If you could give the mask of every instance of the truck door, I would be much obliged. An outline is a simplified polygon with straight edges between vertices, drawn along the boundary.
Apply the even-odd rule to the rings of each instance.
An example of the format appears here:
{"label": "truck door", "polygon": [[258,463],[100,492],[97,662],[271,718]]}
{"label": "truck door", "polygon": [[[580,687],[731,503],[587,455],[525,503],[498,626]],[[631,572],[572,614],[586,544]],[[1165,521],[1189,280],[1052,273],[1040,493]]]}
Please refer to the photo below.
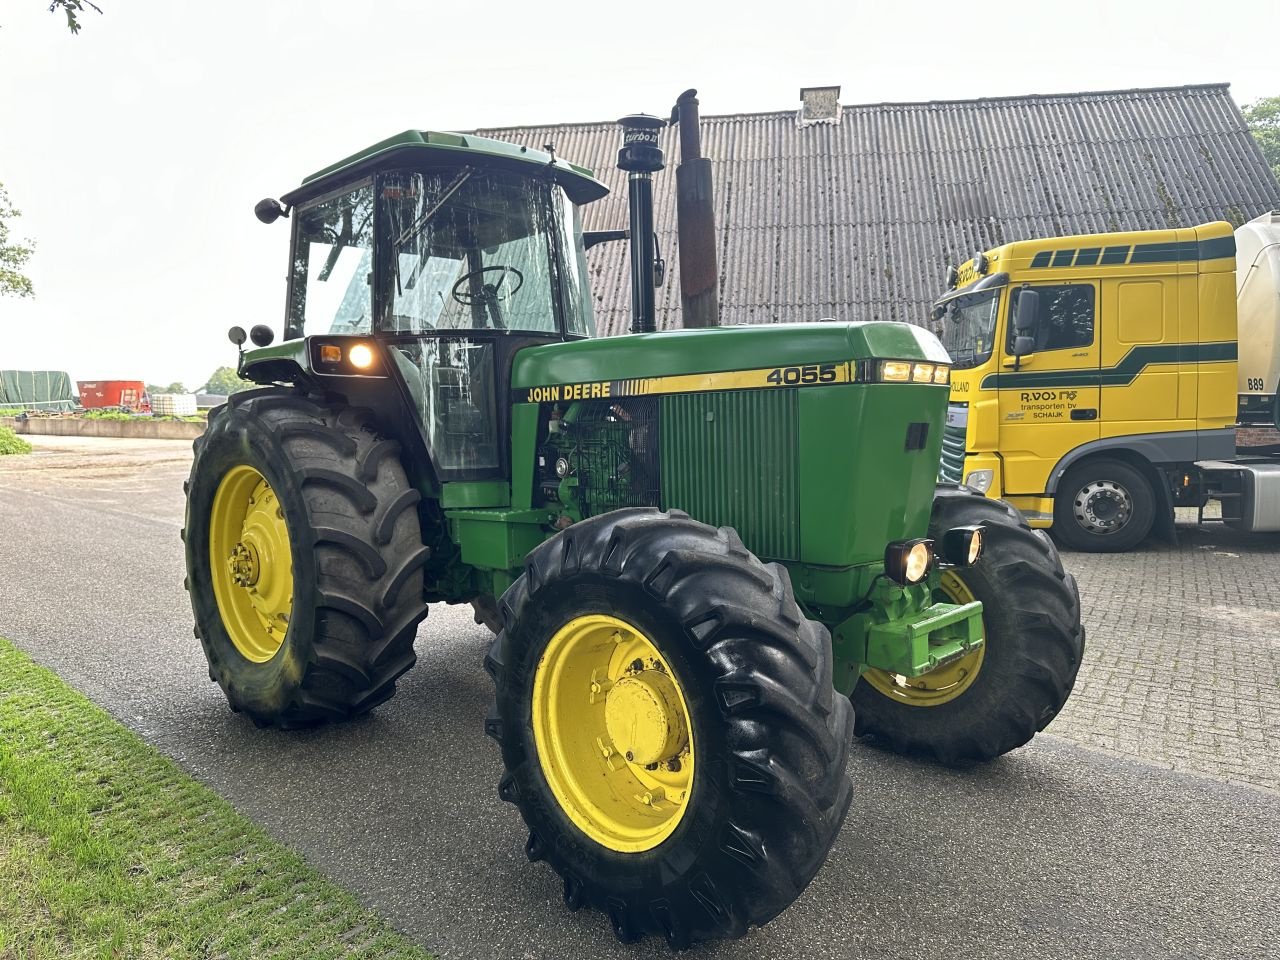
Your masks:
{"label": "truck door", "polygon": [[[1103,280],[1102,287],[1101,333],[1103,377],[1102,415],[1104,437],[1195,428],[1196,371],[1195,356],[1179,357],[1178,343],[1195,344],[1194,314],[1186,317],[1188,329],[1180,330],[1175,278],[1133,277]],[[1186,420],[1182,425],[1169,421]]]}
{"label": "truck door", "polygon": [[[1020,285],[1011,291],[1007,310],[999,384],[1000,440],[1006,493],[1034,495],[1045,492],[1052,467],[1071,449],[1100,438],[1099,411],[1101,348],[1097,331],[1099,292],[1096,281]],[[1022,288],[1036,289],[1040,302],[1034,352],[1015,360],[1012,353],[1014,335],[1012,322]]]}

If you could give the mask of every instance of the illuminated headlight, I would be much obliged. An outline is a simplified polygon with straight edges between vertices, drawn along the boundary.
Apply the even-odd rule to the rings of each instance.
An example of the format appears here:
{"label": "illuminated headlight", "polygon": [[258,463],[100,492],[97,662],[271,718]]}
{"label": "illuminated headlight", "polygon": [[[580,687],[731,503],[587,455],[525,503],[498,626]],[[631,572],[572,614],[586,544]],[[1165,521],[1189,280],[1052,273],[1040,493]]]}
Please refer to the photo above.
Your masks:
{"label": "illuminated headlight", "polygon": [[974,470],[966,475],[963,482],[965,486],[984,494],[991,488],[994,477],[994,471],[991,469]]}
{"label": "illuminated headlight", "polygon": [[883,381],[890,381],[905,382],[910,381],[912,373],[912,363],[905,361],[886,360],[881,362],[879,366],[879,379]]}
{"label": "illuminated headlight", "polygon": [[922,361],[902,360],[876,360],[864,362],[859,379],[872,382],[891,382],[939,384],[944,385],[949,383],[950,365]]}
{"label": "illuminated headlight", "polygon": [[914,363],[912,371],[912,379],[914,382],[927,383],[932,383],[935,369],[935,365],[931,363]]}
{"label": "illuminated headlight", "polygon": [[359,369],[367,369],[372,366],[375,360],[375,356],[372,349],[366,344],[360,343],[351,347],[348,352],[348,360],[355,367]]}
{"label": "illuminated headlight", "polygon": [[886,575],[895,582],[905,586],[921,582],[927,575],[933,563],[933,541],[926,538],[912,540],[894,541],[887,545],[884,557]]}
{"label": "illuminated headlight", "polygon": [[979,526],[954,527],[944,534],[942,542],[942,553],[945,561],[955,566],[973,566],[981,556],[983,547],[983,532]]}

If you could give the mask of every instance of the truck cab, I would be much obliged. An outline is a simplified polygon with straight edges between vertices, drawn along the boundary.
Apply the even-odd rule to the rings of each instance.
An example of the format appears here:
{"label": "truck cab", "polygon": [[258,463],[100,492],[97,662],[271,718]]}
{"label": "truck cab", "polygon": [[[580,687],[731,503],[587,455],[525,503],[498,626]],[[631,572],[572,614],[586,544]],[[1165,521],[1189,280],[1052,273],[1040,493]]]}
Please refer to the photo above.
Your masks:
{"label": "truck cab", "polygon": [[943,480],[962,483],[1014,504],[1034,527],[1052,527],[1063,542],[1077,549],[1104,551],[1130,549],[1171,514],[1174,505],[1200,505],[1220,491],[1196,464],[1230,461],[1236,456],[1237,380],[1236,244],[1231,224],[1220,222],[1180,229],[1097,234],[1013,242],[978,254],[950,274],[947,290],[935,301],[933,326],[955,362],[940,474]]}

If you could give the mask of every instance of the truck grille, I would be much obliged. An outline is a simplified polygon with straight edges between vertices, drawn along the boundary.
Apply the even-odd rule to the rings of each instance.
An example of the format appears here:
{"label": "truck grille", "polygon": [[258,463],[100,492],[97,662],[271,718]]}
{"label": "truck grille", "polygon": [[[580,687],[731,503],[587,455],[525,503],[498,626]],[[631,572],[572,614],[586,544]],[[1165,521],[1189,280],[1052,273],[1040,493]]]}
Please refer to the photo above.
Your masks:
{"label": "truck grille", "polygon": [[944,428],[939,469],[939,480],[948,483],[960,483],[963,479],[967,428],[967,404],[951,404],[948,413],[947,422]]}

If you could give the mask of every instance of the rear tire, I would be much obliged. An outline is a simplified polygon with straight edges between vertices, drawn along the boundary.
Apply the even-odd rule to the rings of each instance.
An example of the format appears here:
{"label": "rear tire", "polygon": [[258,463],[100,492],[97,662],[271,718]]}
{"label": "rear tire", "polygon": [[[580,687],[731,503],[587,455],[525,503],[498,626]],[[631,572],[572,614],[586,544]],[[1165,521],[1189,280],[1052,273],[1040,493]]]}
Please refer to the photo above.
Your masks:
{"label": "rear tire", "polygon": [[[498,796],[516,805],[531,831],[526,849],[531,860],[545,860],[563,878],[565,903],[574,909],[586,903],[608,914],[616,937],[625,942],[656,932],[678,949],[700,940],[737,937],[773,918],[801,893],[824,861],[839,831],[852,795],[845,770],[852,727],[850,704],[833,692],[831,643],[826,628],[801,616],[782,566],[761,564],[729,529],[698,524],[682,513],[632,507],[578,522],[531,552],[524,573],[500,599],[504,626],[485,664],[496,682],[496,707],[486,727],[501,745],[505,770]],[[569,753],[575,728],[565,727],[559,739],[542,740],[562,761],[549,769],[539,751],[539,730],[550,707],[534,700],[540,671],[556,655],[566,630],[603,616],[635,626],[668,664],[689,721],[688,783],[681,788],[683,813],[639,848],[592,820],[593,806],[563,799],[547,782],[578,763],[582,783],[590,785],[639,768],[612,766],[595,753]],[[597,709],[585,686],[570,693],[588,737],[596,737]],[[601,743],[633,760],[610,726]],[[609,811],[625,806],[632,790],[620,789]],[[601,676],[607,691],[622,686],[591,668],[590,677]],[[608,647],[597,644],[581,655],[589,659]]]}
{"label": "rear tire", "polygon": [[984,536],[983,556],[974,567],[951,569],[970,595],[983,603],[984,647],[978,672],[958,696],[933,704],[885,695],[863,675],[852,694],[858,735],[871,737],[898,753],[930,756],[948,765],[989,760],[1025,744],[1054,719],[1071,692],[1083,654],[1085,633],[1080,621],[1079,595],[1074,578],[1063,570],[1055,548],[1043,531],[1033,531],[1011,505],[955,486],[940,486],[935,499],[928,535],[936,539],[955,526],[982,525]]}
{"label": "rear tire", "polygon": [[1059,483],[1055,497],[1052,533],[1065,547],[1086,552],[1122,552],[1132,549],[1144,540],[1151,531],[1156,513],[1154,492],[1148,479],[1140,470],[1122,461],[1111,459],[1093,459],[1069,469]]}
{"label": "rear tire", "polygon": [[[292,389],[273,388],[239,393],[211,413],[207,432],[194,442],[195,456],[189,479],[185,530],[188,590],[211,678],[220,684],[233,710],[246,712],[259,726],[298,727],[343,720],[370,710],[394,695],[396,679],[415,663],[413,645],[418,625],[428,612],[423,599],[423,565],[429,552],[422,542],[416,505],[420,495],[408,484],[396,443],[380,436],[368,411],[323,404]],[[278,502],[282,527],[287,527],[288,561],[276,557],[275,566],[292,583],[285,634],[264,646],[245,648],[254,633],[233,625],[234,639],[221,610],[212,564],[226,559],[210,557],[215,498],[225,477],[248,467],[263,479]]]}

